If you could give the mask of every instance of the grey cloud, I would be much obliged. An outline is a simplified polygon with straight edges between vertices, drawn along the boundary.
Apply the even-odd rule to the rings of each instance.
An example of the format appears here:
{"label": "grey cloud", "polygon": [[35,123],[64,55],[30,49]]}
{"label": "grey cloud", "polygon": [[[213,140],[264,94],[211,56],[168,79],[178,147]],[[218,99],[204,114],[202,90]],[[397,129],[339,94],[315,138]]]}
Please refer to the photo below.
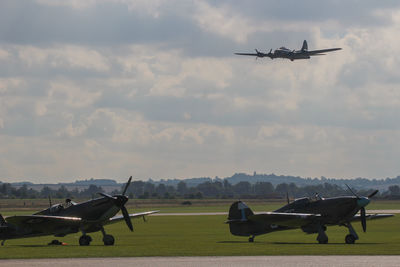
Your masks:
{"label": "grey cloud", "polygon": [[[189,56],[230,56],[235,49],[249,49],[249,46],[268,49],[285,45],[295,48],[301,45],[301,40],[312,38],[307,27],[302,32],[292,31],[257,32],[249,36],[247,44],[236,44],[229,38],[206,32],[200,29],[189,15],[195,11],[194,5],[183,2],[174,3],[173,7],[167,4],[161,5],[159,17],[154,17],[139,10],[129,10],[126,5],[119,3],[99,3],[88,8],[76,9],[57,6],[51,6],[41,5],[34,2],[11,1],[2,1],[0,11],[0,42],[5,43],[48,45],[59,43],[100,46],[154,43],[162,44],[167,48],[180,48]],[[380,26],[391,23],[390,16],[377,17],[372,13],[375,9],[399,7],[398,1],[387,1],[380,3],[373,1],[365,1],[361,4],[357,1],[336,2],[336,1],[326,2],[322,4],[318,1],[264,1],[236,2],[233,6],[231,1],[217,1],[216,6],[229,5],[237,14],[252,18],[257,23],[273,20],[284,23],[288,22],[305,21],[315,22],[317,27],[320,21],[334,20],[346,27],[354,26],[354,24]],[[341,32],[335,31],[334,35],[343,34],[343,29],[337,29]],[[329,34],[328,30],[324,33]]]}
{"label": "grey cloud", "polygon": [[[273,21],[280,23],[315,25],[322,39],[327,38],[356,49],[347,58],[338,53],[309,61],[295,62],[234,57],[233,52],[258,48],[264,51],[284,45],[290,48],[299,48],[303,39],[309,40],[310,48],[314,48],[319,35],[307,27],[250,32],[246,42],[238,43],[228,35],[203,31],[192,17],[195,7],[186,1],[184,6],[160,6],[160,17],[154,17],[144,12],[130,10],[122,4],[99,4],[81,9],[40,5],[30,1],[0,1],[0,49],[9,51],[10,57],[1,58],[0,77],[21,79],[24,83],[6,89],[0,78],[1,105],[0,112],[2,150],[14,151],[13,158],[0,157],[0,166],[15,177],[8,165],[20,166],[23,177],[44,175],[40,168],[49,167],[48,177],[92,175],[124,175],[133,169],[141,177],[213,175],[230,175],[236,168],[302,175],[333,176],[338,173],[346,175],[378,174],[377,167],[383,167],[389,177],[399,168],[392,158],[398,158],[397,139],[399,129],[396,96],[388,87],[396,88],[399,81],[396,71],[398,63],[395,59],[385,66],[379,42],[369,51],[362,51],[374,37],[372,28],[396,31],[389,16],[374,16],[376,9],[399,7],[397,2],[352,1],[341,2],[301,1],[253,1],[249,2],[209,1],[217,8],[226,8],[253,23]],[[68,56],[58,57],[58,51],[69,46],[82,48],[81,52],[94,51],[101,66],[92,63],[92,57],[80,65],[73,65]],[[32,47],[53,55],[29,64],[20,58],[20,50],[26,47]],[[26,150],[37,151],[41,159],[52,158],[55,164],[50,166],[36,162],[38,166],[23,166],[27,159],[17,156]],[[173,94],[175,87],[182,88],[179,97],[150,94],[157,85],[159,94]],[[376,151],[390,159],[378,161],[366,155]],[[348,27],[358,27],[368,32],[367,39]],[[341,39],[350,32],[354,38],[354,45]],[[352,169],[347,166],[352,157],[360,159]],[[321,25],[330,20],[334,21],[332,28],[324,29]],[[37,104],[45,105],[46,110],[37,112]],[[319,139],[315,131],[321,131],[325,136]],[[261,127],[267,127],[265,135],[259,133]],[[211,71],[198,74],[203,67]],[[374,167],[363,169],[363,163]],[[332,70],[335,76],[327,75]]]}
{"label": "grey cloud", "polygon": [[261,1],[255,0],[234,2],[235,4],[231,5],[232,1],[215,1],[217,6],[229,5],[232,8],[245,15],[262,20],[266,18],[287,21],[314,21],[317,26],[320,21],[334,20],[347,27],[356,25],[369,26],[382,26],[391,22],[389,17],[378,17],[372,12],[377,9],[390,9],[399,7],[400,3],[395,0],[379,2],[373,0],[359,1],[326,1],[322,2],[317,0],[307,0],[303,1],[289,0],[282,1],[278,0]]}
{"label": "grey cloud", "polygon": [[136,13],[129,10],[126,6],[121,4],[105,3],[95,5],[89,9],[76,9],[54,6],[45,6],[30,2],[8,1],[2,1],[3,8],[0,9],[0,33],[2,43],[37,44],[70,43],[83,44],[106,45],[130,43],[159,42],[171,41],[184,36],[192,30],[189,26],[190,22],[184,17],[171,14],[167,14],[158,18],[142,15],[140,11]]}

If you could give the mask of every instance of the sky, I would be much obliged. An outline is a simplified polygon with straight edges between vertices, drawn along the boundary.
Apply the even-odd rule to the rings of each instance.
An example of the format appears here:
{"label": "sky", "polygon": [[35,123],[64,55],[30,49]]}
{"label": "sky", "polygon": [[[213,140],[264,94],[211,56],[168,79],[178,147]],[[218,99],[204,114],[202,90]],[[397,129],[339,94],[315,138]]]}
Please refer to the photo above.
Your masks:
{"label": "sky", "polygon": [[[91,178],[108,178],[123,182],[131,175],[137,180],[200,177],[228,177],[237,172],[336,178],[378,178],[395,177],[400,174],[400,56],[400,1],[347,0],[263,1],[113,0],[37,0],[27,1],[1,0],[0,5],[0,182],[29,181],[39,183],[67,182]],[[252,52],[256,48],[264,52],[283,46],[298,50],[306,38],[309,50],[338,47],[342,50],[308,60],[258,59],[234,55],[235,52]]]}

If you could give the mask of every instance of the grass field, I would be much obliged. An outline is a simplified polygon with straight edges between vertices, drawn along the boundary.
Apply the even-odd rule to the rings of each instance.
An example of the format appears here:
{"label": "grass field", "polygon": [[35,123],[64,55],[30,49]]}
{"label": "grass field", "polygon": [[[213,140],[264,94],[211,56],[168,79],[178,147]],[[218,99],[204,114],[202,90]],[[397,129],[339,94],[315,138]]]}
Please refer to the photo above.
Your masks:
{"label": "grass field", "polygon": [[[164,213],[185,212],[228,212],[231,203],[237,199],[219,199],[215,200],[211,199],[191,200],[192,205],[188,206],[180,204],[185,200],[180,199],[164,200],[155,199],[141,200],[133,199],[128,202],[126,206],[132,212],[137,212],[149,210],[159,210]],[[16,199],[0,199],[0,213],[7,216],[17,214],[29,214],[42,209],[48,208],[49,204],[47,199],[30,199],[26,200]],[[287,203],[285,201],[277,200],[263,200],[245,199],[244,201],[255,211],[272,211],[278,209]],[[400,209],[400,201],[390,200],[382,200],[378,201],[372,201],[367,208],[368,210],[387,209]],[[53,199],[52,203],[63,203],[65,199]],[[85,199],[80,200],[73,200],[79,202],[85,201]]]}
{"label": "grass field", "polygon": [[[255,243],[248,243],[246,237],[240,237],[232,236],[229,232],[228,225],[224,224],[227,216],[150,216],[146,224],[141,219],[134,220],[135,232],[131,233],[123,222],[106,227],[106,232],[113,235],[116,240],[115,246],[107,247],[103,246],[101,233],[91,233],[93,241],[89,247],[79,247],[78,242],[80,234],[69,235],[58,240],[68,243],[68,246],[47,246],[48,242],[55,238],[51,236],[43,237],[12,240],[7,240],[6,245],[0,248],[0,259],[13,258],[83,257],[113,257],[136,256],[183,256],[230,255],[400,255],[400,236],[399,232],[400,216],[374,221],[368,221],[367,233],[363,233],[359,223],[353,224],[360,238],[354,245],[344,244],[344,237],[348,232],[346,227],[329,227],[327,231],[329,238],[329,244],[323,245],[317,244],[315,235],[306,235],[300,230],[292,230],[272,233],[256,237]],[[155,209],[159,208],[165,212],[182,212],[227,211],[229,205],[217,203],[201,206],[194,205],[187,207],[156,205],[147,205],[143,207],[130,207],[129,212],[146,209]],[[262,204],[254,202],[251,206],[256,211],[273,210],[284,203],[268,203]],[[377,202],[374,208],[379,207],[383,209],[397,209],[399,202],[391,202],[381,203]],[[20,213],[29,214],[28,210],[23,210],[3,212],[7,215]]]}

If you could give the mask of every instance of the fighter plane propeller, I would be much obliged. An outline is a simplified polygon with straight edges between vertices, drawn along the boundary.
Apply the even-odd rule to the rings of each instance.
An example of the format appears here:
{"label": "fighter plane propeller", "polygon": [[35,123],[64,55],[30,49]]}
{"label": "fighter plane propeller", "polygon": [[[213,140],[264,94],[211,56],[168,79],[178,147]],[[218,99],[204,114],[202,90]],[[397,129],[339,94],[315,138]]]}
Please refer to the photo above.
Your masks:
{"label": "fighter plane propeller", "polygon": [[379,191],[380,190],[376,190],[371,193],[368,197],[362,197],[358,196],[346,183],[346,185],[349,190],[357,199],[357,204],[360,208],[361,221],[363,232],[366,232],[366,213],[365,206],[367,206],[370,202],[370,200],[369,199],[376,195]]}
{"label": "fighter plane propeller", "polygon": [[296,49],[291,50],[285,47],[281,47],[277,49],[272,52],[272,48],[268,53],[265,53],[261,52],[256,49],[255,48],[256,53],[234,53],[237,55],[254,56],[257,58],[256,59],[260,57],[268,57],[272,59],[277,58],[284,58],[289,59],[292,61],[302,59],[310,59],[311,56],[317,56],[326,55],[323,53],[330,52],[340,50],[343,48],[332,48],[317,50],[313,50],[309,51],[308,49],[308,45],[306,39],[305,41],[304,39],[302,48],[299,50],[294,50]]}
{"label": "fighter plane propeller", "polygon": [[366,221],[376,219],[391,217],[394,214],[366,214],[365,207],[370,203],[370,199],[377,194],[378,190],[376,190],[366,197],[360,197],[347,186],[354,196],[348,196],[329,198],[321,198],[318,194],[313,198],[303,197],[290,202],[288,194],[285,196],[288,204],[272,212],[267,212],[254,214],[252,210],[242,201],[235,202],[230,206],[228,221],[230,231],[233,235],[242,236],[249,236],[249,242],[253,242],[255,236],[275,231],[294,229],[299,228],[308,234],[317,233],[317,241],[322,244],[328,243],[328,237],[325,233],[327,226],[337,225],[348,227],[349,233],[345,238],[346,244],[352,244],[359,238],[351,223],[355,221],[360,221],[364,232],[366,231]]}
{"label": "fighter plane propeller", "polygon": [[132,232],[133,230],[133,226],[127,210],[125,206],[124,206],[127,201],[128,201],[128,197],[125,194],[131,182],[132,178],[132,176],[131,176],[128,181],[121,195],[117,195],[111,196],[105,193],[98,193],[101,195],[107,198],[112,200],[117,207],[119,207],[123,215],[125,221],[128,227]]}
{"label": "fighter plane propeller", "polygon": [[[68,234],[82,232],[82,236],[79,239],[79,244],[83,246],[90,245],[92,238],[86,233],[101,231],[103,235],[103,242],[105,246],[114,245],[114,237],[106,233],[103,226],[124,220],[129,229],[133,232],[133,226],[130,218],[143,217],[159,211],[151,211],[129,214],[125,206],[128,200],[126,193],[133,177],[130,177],[121,194],[111,196],[105,193],[99,193],[102,197],[79,203],[75,203],[68,199],[65,204],[57,204],[51,205],[51,200],[49,197],[50,206],[49,208],[38,212],[32,215],[17,215],[4,218],[0,215],[0,240],[3,240],[2,246],[7,239],[11,239],[51,235],[58,237],[62,237]],[[120,211],[122,212],[122,216],[114,216]]]}

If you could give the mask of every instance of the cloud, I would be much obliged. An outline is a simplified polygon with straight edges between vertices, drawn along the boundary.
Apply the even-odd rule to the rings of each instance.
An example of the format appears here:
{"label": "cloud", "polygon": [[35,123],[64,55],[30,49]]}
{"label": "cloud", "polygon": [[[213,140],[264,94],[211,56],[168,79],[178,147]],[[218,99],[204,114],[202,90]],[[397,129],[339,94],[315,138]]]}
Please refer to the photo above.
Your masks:
{"label": "cloud", "polygon": [[[399,99],[398,56],[400,11],[397,1],[376,2],[367,0],[361,7],[357,1],[350,1],[344,5],[335,1],[243,2],[217,1],[53,1],[40,0],[31,2],[3,1],[0,5],[0,129],[0,166],[4,171],[2,180],[27,179],[38,181],[75,180],[79,177],[117,178],[135,173],[138,178],[192,177],[197,176],[227,176],[237,171],[277,173],[308,176],[351,177],[358,176],[375,177],[394,176],[398,174],[398,127]],[[284,45],[292,49],[299,48],[303,39],[308,39],[310,49],[342,47],[341,51],[303,61],[259,59],[235,56],[234,52],[260,49],[264,51]]]}
{"label": "cloud", "polygon": [[31,68],[37,68],[44,64],[48,67],[57,68],[79,68],[102,72],[109,70],[106,60],[95,50],[89,48],[74,46],[58,46],[55,48],[42,48],[27,46],[19,47],[17,52],[20,62]]}

